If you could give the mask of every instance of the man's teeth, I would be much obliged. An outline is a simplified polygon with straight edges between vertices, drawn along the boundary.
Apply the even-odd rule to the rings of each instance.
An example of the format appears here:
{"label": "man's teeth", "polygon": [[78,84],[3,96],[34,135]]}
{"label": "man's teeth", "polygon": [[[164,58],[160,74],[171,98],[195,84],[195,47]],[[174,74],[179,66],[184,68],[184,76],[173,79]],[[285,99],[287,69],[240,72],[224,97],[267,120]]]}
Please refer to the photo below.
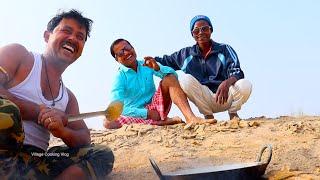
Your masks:
{"label": "man's teeth", "polygon": [[131,58],[132,56],[133,55],[129,55],[126,59],[127,60]]}
{"label": "man's teeth", "polygon": [[72,52],[72,54],[75,50],[73,47],[66,44],[66,45],[63,46],[63,48],[64,48]]}

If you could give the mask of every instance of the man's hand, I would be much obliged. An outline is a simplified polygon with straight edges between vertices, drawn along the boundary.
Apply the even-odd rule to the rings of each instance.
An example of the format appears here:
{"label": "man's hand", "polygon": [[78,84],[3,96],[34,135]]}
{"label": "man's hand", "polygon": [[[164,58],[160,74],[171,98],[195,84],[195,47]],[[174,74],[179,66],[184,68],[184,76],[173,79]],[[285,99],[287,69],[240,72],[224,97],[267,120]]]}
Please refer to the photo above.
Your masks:
{"label": "man's hand", "polygon": [[229,88],[230,86],[227,82],[226,80],[222,82],[219,86],[216,93],[216,103],[223,104],[227,101],[228,97]]}
{"label": "man's hand", "polygon": [[160,115],[159,114],[156,110],[148,110],[147,119],[151,119],[156,121],[160,121],[161,119]]}
{"label": "man's hand", "polygon": [[155,70],[155,71],[159,71],[160,69],[160,68],[156,61],[153,57],[147,56],[148,57],[144,57],[145,61],[143,65],[144,66],[146,66]]}
{"label": "man's hand", "polygon": [[216,94],[216,103],[223,104],[227,102],[228,98],[228,94],[230,86],[234,84],[237,80],[235,77],[231,77],[221,83],[218,88]]}
{"label": "man's hand", "polygon": [[56,137],[62,137],[64,128],[67,124],[68,122],[66,114],[64,112],[57,109],[47,107],[44,105],[40,105],[40,112],[38,118],[38,123],[42,125],[47,129]]}

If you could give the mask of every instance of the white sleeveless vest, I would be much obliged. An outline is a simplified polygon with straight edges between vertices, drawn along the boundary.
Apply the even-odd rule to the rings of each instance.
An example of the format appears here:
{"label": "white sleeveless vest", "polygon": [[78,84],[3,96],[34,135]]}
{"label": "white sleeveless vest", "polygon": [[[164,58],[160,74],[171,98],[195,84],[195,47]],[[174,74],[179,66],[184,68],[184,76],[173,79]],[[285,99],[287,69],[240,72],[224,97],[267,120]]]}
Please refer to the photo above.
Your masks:
{"label": "white sleeveless vest", "polygon": [[[41,78],[42,60],[41,55],[37,53],[33,53],[34,59],[34,64],[30,72],[24,81],[13,87],[8,90],[8,91],[16,96],[16,97],[33,102],[37,104],[44,104],[48,106],[52,106],[52,100],[48,100],[43,96],[40,83],[41,83]],[[29,120],[23,119],[23,124],[25,136],[24,144],[28,145],[32,145],[42,149],[46,151],[48,147],[50,138],[50,134],[48,130],[41,125],[36,123],[37,120]],[[65,111],[69,99],[67,90],[65,86],[61,83],[59,91],[59,95],[57,96],[54,108],[56,108],[62,111]],[[62,95],[62,100],[56,101],[61,98]]]}

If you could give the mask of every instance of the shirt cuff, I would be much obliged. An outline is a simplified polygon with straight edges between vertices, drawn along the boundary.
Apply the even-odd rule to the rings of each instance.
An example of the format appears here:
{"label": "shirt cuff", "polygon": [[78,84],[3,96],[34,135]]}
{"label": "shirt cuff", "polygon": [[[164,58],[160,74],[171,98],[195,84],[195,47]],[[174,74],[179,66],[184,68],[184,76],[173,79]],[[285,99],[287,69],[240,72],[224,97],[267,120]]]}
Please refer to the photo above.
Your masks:
{"label": "shirt cuff", "polygon": [[136,110],[136,114],[140,117],[144,119],[147,119],[147,116],[148,110],[144,108],[142,109],[138,109]]}
{"label": "shirt cuff", "polygon": [[155,71],[156,75],[162,79],[167,75],[169,74],[173,74],[178,78],[177,74],[176,73],[172,68],[165,66],[160,66],[160,67],[159,71]]}

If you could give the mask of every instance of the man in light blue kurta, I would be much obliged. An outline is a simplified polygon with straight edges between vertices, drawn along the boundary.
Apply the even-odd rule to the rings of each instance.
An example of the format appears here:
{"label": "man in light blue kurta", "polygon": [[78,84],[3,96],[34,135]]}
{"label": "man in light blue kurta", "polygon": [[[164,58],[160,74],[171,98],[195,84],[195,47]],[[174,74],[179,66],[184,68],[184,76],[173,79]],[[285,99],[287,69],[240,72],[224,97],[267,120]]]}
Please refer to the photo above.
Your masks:
{"label": "man in light blue kurta", "polygon": [[[186,97],[179,84],[175,71],[169,67],[159,65],[155,60],[146,58],[145,61],[139,61],[136,59],[137,55],[134,49],[128,41],[123,39],[118,39],[112,43],[110,50],[113,57],[121,64],[112,87],[111,96],[112,101],[117,100],[123,102],[124,108],[121,119],[120,117],[117,121],[110,121],[106,119],[103,124],[107,128],[120,128],[123,124],[134,123],[142,123],[149,124],[164,125],[180,123],[180,120],[172,120],[166,117],[171,105],[171,101],[175,103],[184,115],[187,123],[197,123],[204,122],[203,118],[196,117],[192,111]],[[154,84],[153,75],[160,77],[162,80],[157,91]],[[162,103],[164,107],[163,109],[166,113],[162,116],[161,108],[150,108],[150,106],[157,106]],[[127,118],[123,121],[122,117],[123,117]]]}
{"label": "man in light blue kurta", "polygon": [[117,75],[113,85],[112,84],[111,99],[114,100],[121,100],[124,104],[124,109],[122,115],[126,116],[137,117],[147,119],[147,109],[145,108],[146,104],[151,103],[152,98],[156,91],[156,87],[155,87],[153,75],[154,75],[162,79],[169,74],[173,74],[177,77],[176,73],[172,68],[158,64],[161,70],[157,71],[153,69],[143,65],[145,61],[137,61],[137,72],[132,69],[125,66],[121,64]]}

